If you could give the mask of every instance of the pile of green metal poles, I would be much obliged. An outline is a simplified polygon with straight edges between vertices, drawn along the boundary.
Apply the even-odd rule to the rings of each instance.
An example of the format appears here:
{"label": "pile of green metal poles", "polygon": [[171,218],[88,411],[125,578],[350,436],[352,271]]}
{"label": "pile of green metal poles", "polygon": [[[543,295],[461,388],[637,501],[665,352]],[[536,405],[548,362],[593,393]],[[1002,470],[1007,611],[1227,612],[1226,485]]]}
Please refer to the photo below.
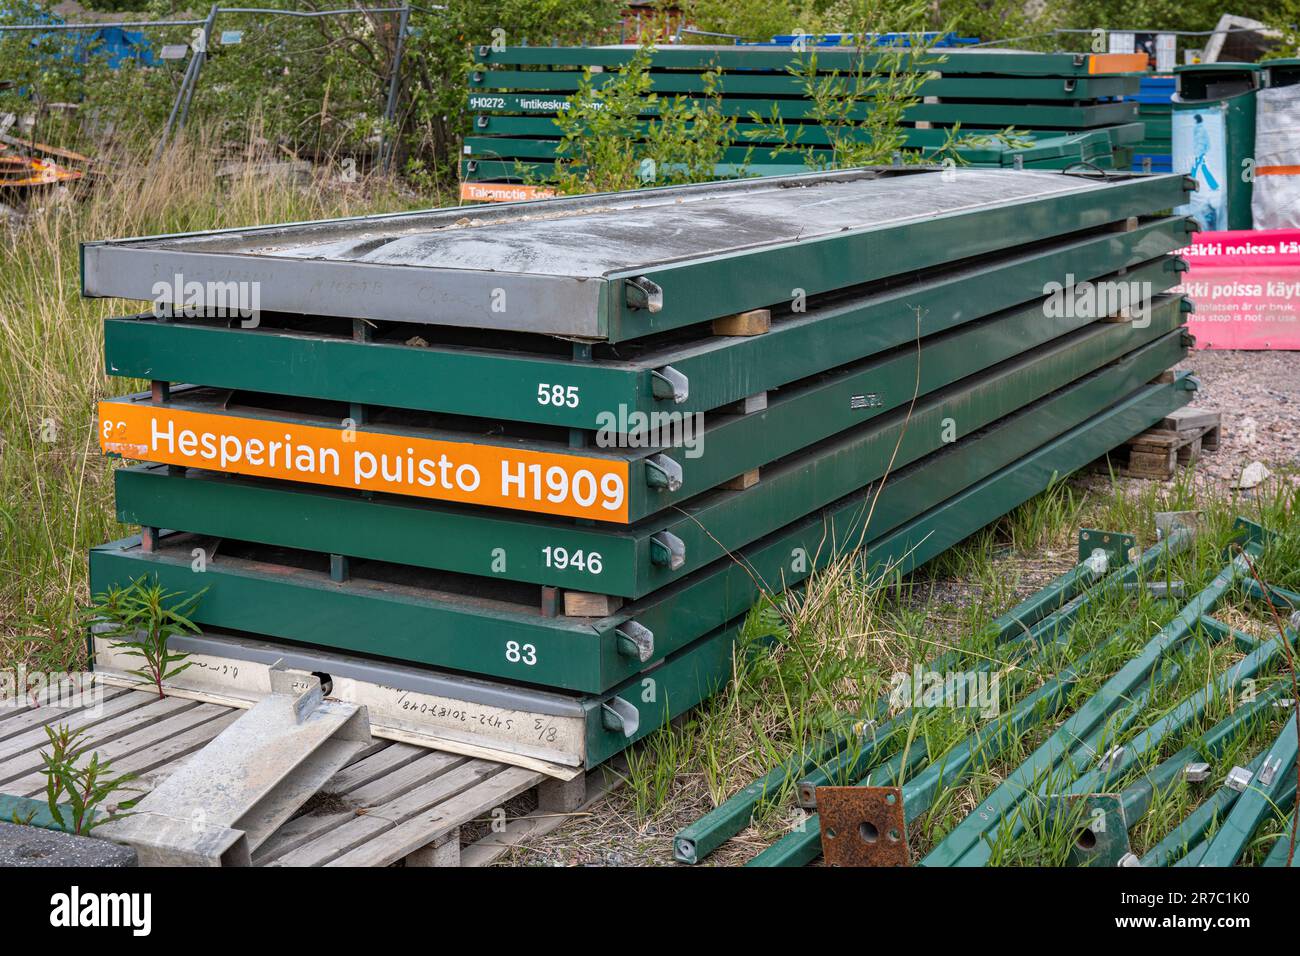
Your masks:
{"label": "pile of green metal poles", "polygon": [[[1080,552],[1085,559],[990,624],[994,646],[1024,653],[1027,649],[1047,646],[1068,634],[1070,624],[1090,603],[1107,590],[1145,579],[1161,562],[1188,546],[1192,533],[1181,528],[1130,563],[1125,560],[1133,539],[1125,534],[1081,531]],[[674,856],[679,862],[696,863],[749,825],[755,812],[764,801],[780,799],[789,783],[795,782],[801,806],[815,808],[815,788],[828,783],[863,779],[880,760],[891,739],[885,735],[906,726],[907,712],[871,727],[871,738],[853,743],[839,738],[778,767],[678,833],[674,840]],[[754,861],[754,865],[800,865],[817,855],[818,826],[815,816],[806,821],[804,831],[786,838]],[[966,658],[960,646],[924,664],[924,670],[942,670],[962,664]],[[876,702],[870,719],[882,721],[889,711],[887,696]],[[1020,720],[1038,712],[1033,707],[1023,710]],[[917,797],[905,805],[920,809]],[[988,666],[988,660],[979,660],[975,666]]]}

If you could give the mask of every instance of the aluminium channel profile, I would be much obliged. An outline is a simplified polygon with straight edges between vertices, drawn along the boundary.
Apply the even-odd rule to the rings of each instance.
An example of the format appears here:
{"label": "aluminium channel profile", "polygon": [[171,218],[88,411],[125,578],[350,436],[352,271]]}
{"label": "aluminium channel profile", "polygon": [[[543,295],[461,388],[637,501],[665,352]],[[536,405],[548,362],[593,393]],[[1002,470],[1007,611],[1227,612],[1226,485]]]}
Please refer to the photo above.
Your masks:
{"label": "aluminium channel profile", "polygon": [[82,291],[86,296],[157,300],[159,275],[198,284],[206,306],[215,307],[214,285],[231,281],[257,283],[261,310],[536,333],[617,342],[790,300],[796,288],[809,295],[949,263],[956,248],[967,258],[1178,206],[1186,200],[1187,177],[967,169],[955,178],[937,170],[881,168],[667,188],[476,209],[469,225],[458,209],[82,244]]}

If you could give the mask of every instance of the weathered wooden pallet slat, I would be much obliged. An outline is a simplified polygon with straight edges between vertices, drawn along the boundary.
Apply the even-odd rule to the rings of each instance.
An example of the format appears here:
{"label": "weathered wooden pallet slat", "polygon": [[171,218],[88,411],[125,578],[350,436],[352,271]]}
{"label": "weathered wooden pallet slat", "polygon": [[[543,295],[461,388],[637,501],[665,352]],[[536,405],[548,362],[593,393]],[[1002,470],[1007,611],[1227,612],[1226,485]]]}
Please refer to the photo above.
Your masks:
{"label": "weathered wooden pallet slat", "polygon": [[[112,760],[111,773],[115,775],[128,772],[140,774],[145,768],[138,763],[130,768],[124,768],[125,760],[143,752],[151,770],[174,758],[188,754],[203,744],[196,742],[183,753],[177,753],[166,746],[176,737],[189,730],[220,718],[228,712],[226,708],[206,704],[183,709],[160,720],[151,722],[139,730],[95,746],[101,761]],[[10,793],[32,795],[44,790],[46,777],[39,771],[41,764],[39,751],[32,755],[33,770],[25,776],[5,783],[3,788]],[[19,760],[5,765],[6,772],[19,765]]]}
{"label": "weathered wooden pallet slat", "polygon": [[[11,709],[0,709],[9,718],[0,724],[0,742],[6,741],[13,737],[33,728],[40,728],[50,723],[60,723],[84,708],[70,708],[47,706],[24,706]],[[104,692],[103,702],[106,706],[118,702],[128,694],[133,692],[123,689],[110,688]]]}
{"label": "weathered wooden pallet slat", "polygon": [[[408,865],[460,866],[460,828],[549,779],[539,772],[408,744],[378,739],[332,777],[300,815],[281,826],[254,854],[253,865],[386,866],[405,859]],[[112,772],[137,774],[127,796],[138,797],[154,789],[243,714],[241,709],[182,698],[162,698],[146,691],[108,690],[97,707],[14,707],[0,710],[0,792],[38,798],[46,787],[39,753],[48,746],[43,727],[51,722],[86,728],[92,750],[112,762]]]}

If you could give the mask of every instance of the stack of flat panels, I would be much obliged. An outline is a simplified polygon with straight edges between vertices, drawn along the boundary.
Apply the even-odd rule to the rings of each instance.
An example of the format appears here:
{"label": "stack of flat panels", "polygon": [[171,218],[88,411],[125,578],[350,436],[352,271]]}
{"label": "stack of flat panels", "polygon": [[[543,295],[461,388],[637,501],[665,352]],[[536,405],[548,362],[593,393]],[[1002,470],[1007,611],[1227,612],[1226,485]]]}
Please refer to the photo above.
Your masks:
{"label": "stack of flat panels", "polygon": [[[153,382],[149,393],[102,403],[100,432],[103,449],[141,463],[116,471],[117,515],[143,532],[91,552],[93,590],[154,577],[173,591],[204,592],[194,616],[205,635],[182,643],[206,663],[187,677],[211,681],[286,657],[371,706],[372,725],[412,729],[509,760],[591,767],[708,695],[729,677],[736,631],[761,594],[796,585],[841,549],[861,551],[870,567],[917,565],[1161,419],[1189,398],[1190,380],[1162,375],[1188,348],[1175,250],[1189,243],[1189,222],[1168,212],[1186,199],[1185,177],[906,167],[844,171],[537,202],[88,244],[83,247],[84,294],[155,300],[162,308],[105,322],[109,373]],[[251,287],[258,309],[221,313]],[[100,666],[115,667],[111,645],[96,641]]]}
{"label": "stack of flat panels", "polygon": [[[1137,106],[1122,97],[1138,94],[1142,56],[1054,54],[955,48],[907,62],[910,68],[936,74],[918,92],[924,101],[905,112],[906,148],[931,156],[945,145],[953,125],[974,136],[1016,126],[1034,142],[1015,150],[996,140],[959,149],[961,161],[970,165],[1060,169],[1084,163],[1103,168],[1129,168],[1132,146],[1143,137]],[[609,82],[636,52],[633,46],[568,48],[546,47],[478,48],[470,81],[469,110],[474,116],[472,134],[465,141],[464,180],[504,182],[551,176],[561,133],[555,118],[579,88],[585,68],[601,71],[591,77],[594,87]],[[792,52],[789,48],[684,46],[653,51],[650,87],[659,101],[647,100],[642,121],[649,125],[664,99],[702,97],[707,87],[706,71],[721,70],[714,89],[724,114],[738,119],[733,140],[716,172],[720,178],[740,173],[780,174],[803,168],[805,156],[787,151],[772,156],[772,134],[753,119],[779,116],[800,145],[830,160],[828,133],[816,120],[805,77],[790,74],[813,54]],[[833,47],[816,49],[817,72],[826,78],[869,68],[876,52]],[[865,101],[857,107],[858,119],[869,109]]]}

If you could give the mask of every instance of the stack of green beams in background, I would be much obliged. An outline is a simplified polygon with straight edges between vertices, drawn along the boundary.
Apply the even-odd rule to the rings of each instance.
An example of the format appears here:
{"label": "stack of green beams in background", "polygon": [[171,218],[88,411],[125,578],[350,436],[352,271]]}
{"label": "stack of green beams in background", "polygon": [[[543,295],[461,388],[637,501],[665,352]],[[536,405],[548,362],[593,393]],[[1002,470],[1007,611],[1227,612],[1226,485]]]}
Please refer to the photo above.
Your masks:
{"label": "stack of green beams in background", "polygon": [[[288,431],[309,426],[449,442],[466,449],[579,457],[626,470],[626,511],[606,521],[363,490],[204,469],[144,451],[108,447],[147,462],[116,471],[117,516],[146,532],[91,552],[92,590],[155,576],[169,591],[204,592],[194,615],[208,639],[321,649],[391,666],[384,685],[436,674],[442,697],[570,718],[583,728],[580,742],[526,741],[490,724],[472,728],[481,743],[570,766],[595,765],[718,689],[730,677],[735,634],[760,595],[798,584],[839,549],[863,544],[869,566],[915,567],[1156,422],[1190,399],[1191,379],[1161,375],[1186,355],[1185,301],[1174,295],[1191,224],[1168,213],[1186,199],[1185,177],[974,169],[944,172],[912,167],[795,176],[499,206],[430,212],[84,245],[84,294],[142,299],[159,276],[257,276],[262,311],[255,325],[228,318],[136,315],[106,321],[106,367],[115,375],[154,381],[153,390],[100,408],[109,433],[117,411],[271,423]],[[598,439],[610,414],[701,413],[702,451]],[[1052,296],[1062,283],[1133,283],[1151,298],[1130,308],[1142,321],[1108,321]],[[769,331],[740,336],[713,322],[752,310],[771,310]],[[577,596],[599,595],[607,611],[579,617]],[[196,573],[195,548],[212,558]]]}
{"label": "stack of green beams in background", "polygon": [[[1120,99],[1138,94],[1141,73],[1098,73],[1115,67],[1134,69],[1128,60],[1110,61],[1104,56],[1065,53],[1041,54],[1010,50],[951,49],[911,62],[911,68],[938,73],[917,92],[925,101],[906,111],[906,148],[929,156],[945,145],[951,127],[960,123],[961,135],[993,134],[1012,126],[1034,142],[1026,148],[1011,148],[995,139],[958,149],[961,163],[978,166],[1062,169],[1082,162],[1101,168],[1129,168],[1133,146],[1144,138],[1138,104]],[[555,150],[561,134],[554,117],[579,87],[584,67],[601,71],[591,75],[594,87],[610,81],[635,53],[635,46],[567,48],[551,47],[478,48],[470,77],[469,112],[474,116],[471,135],[466,138],[462,174],[466,181],[544,180],[553,174]],[[717,171],[719,176],[738,174],[743,163],[751,164],[745,175],[787,173],[801,170],[804,156],[786,150],[773,157],[770,142],[745,135],[759,130],[752,114],[769,119],[775,110],[791,131],[800,128],[799,144],[816,148],[829,161],[828,136],[814,120],[805,78],[789,73],[809,55],[792,52],[789,48],[680,46],[655,50],[652,56],[652,90],[661,97],[700,97],[705,89],[704,71],[722,70],[716,89],[724,114],[738,118],[734,139]],[[849,75],[877,54],[833,47],[816,50],[818,76]],[[646,120],[653,118],[654,104],[647,104]]]}

